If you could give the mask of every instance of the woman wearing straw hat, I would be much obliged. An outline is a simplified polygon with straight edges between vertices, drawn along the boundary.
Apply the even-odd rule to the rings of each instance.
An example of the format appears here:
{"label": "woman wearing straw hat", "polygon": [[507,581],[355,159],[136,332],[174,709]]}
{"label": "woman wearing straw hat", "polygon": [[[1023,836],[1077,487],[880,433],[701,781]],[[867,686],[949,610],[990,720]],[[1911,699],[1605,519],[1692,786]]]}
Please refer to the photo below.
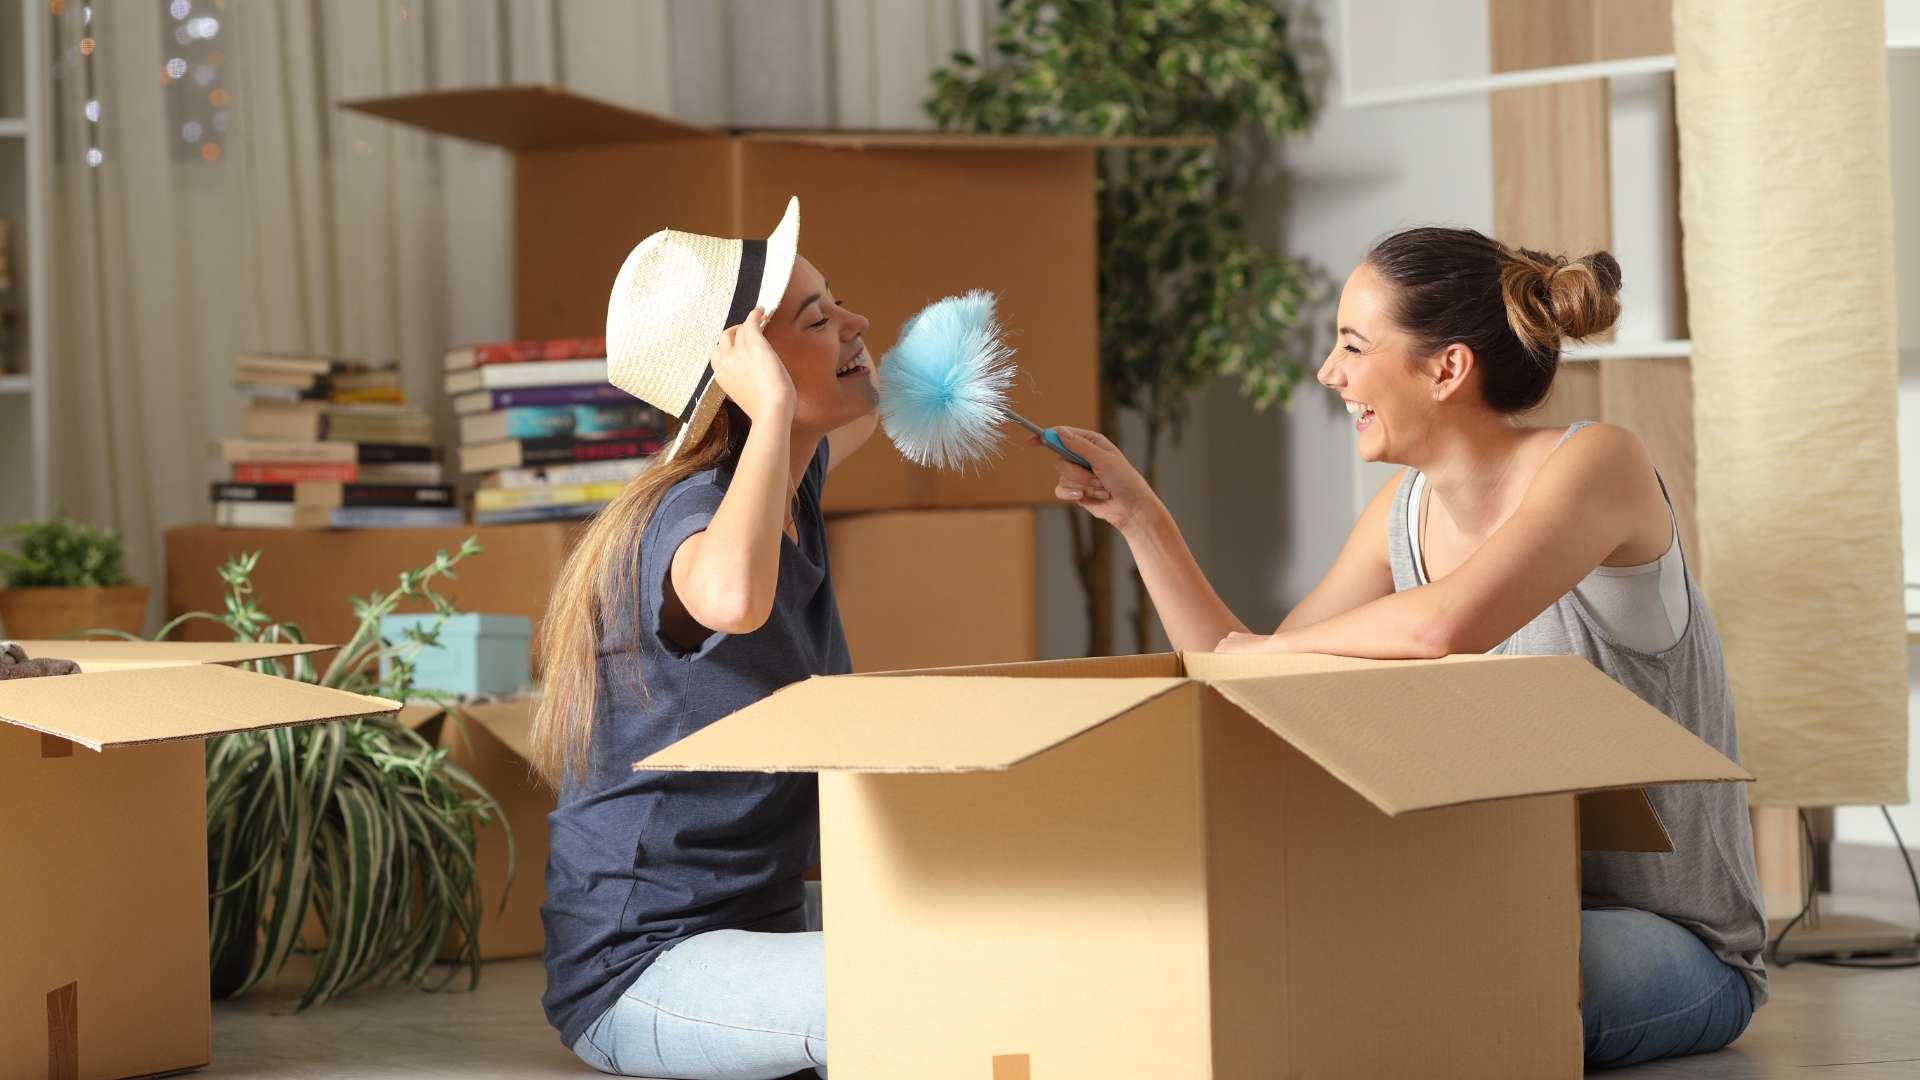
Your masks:
{"label": "woman wearing straw hat", "polygon": [[588,526],[568,559],[540,630],[544,693],[533,729],[537,764],[561,793],[550,827],[546,904],[547,1015],[576,1054],[601,1072],[640,1076],[753,1080],[825,1072],[825,1008],[817,898],[802,877],[818,860],[817,788],[811,774],[632,772],[631,763],[793,681],[851,670],[827,562],[821,498],[827,474],[866,440],[876,426],[873,366],[862,343],[868,320],[844,307],[816,268],[797,255],[798,201],[767,239],[741,241],[663,230],[636,245],[615,279],[608,314],[609,378],[614,384],[683,421],[673,444]]}
{"label": "woman wearing straw hat", "polygon": [[[1209,585],[1165,508],[1110,441],[1094,433],[1058,429],[1066,445],[1091,461],[1092,471],[1061,463],[1058,494],[1122,531],[1173,645],[1184,650],[1311,652],[1391,659],[1478,652],[1581,655],[1729,757],[1739,753],[1718,633],[1686,566],[1671,507],[1643,444],[1625,429],[1597,423],[1534,429],[1514,423],[1549,394],[1563,341],[1600,333],[1618,317],[1619,264],[1604,251],[1573,261],[1509,247],[1471,230],[1420,227],[1380,241],[1346,282],[1338,309],[1338,339],[1318,375],[1355,416],[1360,456],[1407,466],[1371,500],[1328,573],[1272,634],[1252,635]],[[1744,791],[1739,785],[1667,785],[1648,790],[1673,838],[1671,854],[1587,853],[1583,860],[1582,1005],[1588,1063],[1616,1065],[1718,1049],[1738,1037],[1765,996],[1765,930]]]}

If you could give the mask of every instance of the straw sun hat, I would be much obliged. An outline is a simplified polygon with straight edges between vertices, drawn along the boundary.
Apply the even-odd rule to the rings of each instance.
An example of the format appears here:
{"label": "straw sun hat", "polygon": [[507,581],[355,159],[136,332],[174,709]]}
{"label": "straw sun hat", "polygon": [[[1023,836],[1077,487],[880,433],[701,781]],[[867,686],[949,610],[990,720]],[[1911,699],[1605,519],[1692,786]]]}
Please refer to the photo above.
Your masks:
{"label": "straw sun hat", "polygon": [[680,430],[661,458],[670,459],[700,439],[726,398],[714,379],[709,357],[725,329],[742,323],[757,305],[770,317],[783,298],[796,255],[799,209],[797,198],[791,198],[779,224],[766,239],[727,239],[666,229],[653,233],[632,249],[615,279],[609,301],[606,330],[609,382],[680,421]]}

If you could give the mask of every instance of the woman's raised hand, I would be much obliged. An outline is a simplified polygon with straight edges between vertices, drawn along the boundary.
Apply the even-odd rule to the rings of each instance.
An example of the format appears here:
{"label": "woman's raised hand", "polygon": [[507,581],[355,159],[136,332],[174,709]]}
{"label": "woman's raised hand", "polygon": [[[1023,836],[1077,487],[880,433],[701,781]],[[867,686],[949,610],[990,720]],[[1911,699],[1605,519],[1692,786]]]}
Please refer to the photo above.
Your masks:
{"label": "woman's raised hand", "polygon": [[765,338],[761,328],[766,313],[757,306],[740,325],[726,328],[711,356],[715,380],[730,398],[756,423],[782,412],[789,422],[797,393],[783,362]]}

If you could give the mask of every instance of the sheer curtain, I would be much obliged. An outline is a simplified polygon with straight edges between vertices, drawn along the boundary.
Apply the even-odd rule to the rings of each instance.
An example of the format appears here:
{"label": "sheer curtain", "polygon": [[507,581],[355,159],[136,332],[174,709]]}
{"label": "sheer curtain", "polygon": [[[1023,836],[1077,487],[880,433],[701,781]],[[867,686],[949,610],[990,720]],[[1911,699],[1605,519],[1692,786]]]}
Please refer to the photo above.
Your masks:
{"label": "sheer curtain", "polygon": [[50,378],[55,510],[122,531],[137,580],[159,583],[164,529],[205,519],[215,440],[237,430],[243,403],[228,383],[236,351],[295,351],[398,358],[410,400],[439,409],[438,357],[450,343],[511,336],[511,162],[502,151],[407,130],[334,108],[340,100],[460,86],[547,82],[620,103],[707,123],[778,126],[922,126],[928,72],[956,49],[982,47],[992,0],[388,0],[119,0],[113,3],[48,0],[53,39],[54,313]]}

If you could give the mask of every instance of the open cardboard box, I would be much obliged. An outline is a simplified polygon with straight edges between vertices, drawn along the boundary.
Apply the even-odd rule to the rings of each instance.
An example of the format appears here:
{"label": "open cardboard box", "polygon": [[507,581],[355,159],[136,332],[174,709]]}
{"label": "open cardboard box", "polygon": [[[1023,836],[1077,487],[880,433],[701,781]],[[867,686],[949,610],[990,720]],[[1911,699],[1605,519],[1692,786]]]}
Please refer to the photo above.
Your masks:
{"label": "open cardboard box", "polygon": [[1574,1078],[1582,1075],[1579,963],[1580,849],[1666,851],[1671,845],[1640,784],[1752,779],[1746,772],[1578,657],[1477,657],[1389,663],[1330,657],[1178,654],[812,679],[789,687],[635,764],[636,769],[819,771],[824,856],[828,1030],[835,1080],[973,1080],[984,1076],[1245,1078]]}
{"label": "open cardboard box", "polygon": [[0,965],[0,1076],[103,1080],[191,1069],[209,1063],[211,1034],[204,738],[220,734],[373,715],[398,710],[398,703],[219,665],[328,650],[324,645],[60,642],[21,642],[30,656],[73,658],[83,669],[79,674],[0,682],[0,817],[7,884],[0,892],[0,924],[8,928],[5,965]]}
{"label": "open cardboard box", "polygon": [[[1012,392],[1012,406],[1040,423],[1091,427],[1098,423],[1096,151],[1114,145],[1206,145],[1208,138],[1120,139],[964,135],[934,132],[723,130],[693,125],[545,86],[513,86],[413,94],[343,103],[348,110],[512,150],[515,169],[515,331],[523,338],[600,334],[611,283],[630,248],[662,226],[731,237],[763,235],[774,227],[791,194],[801,200],[800,252],[826,275],[836,293],[873,321],[866,345],[881,357],[908,316],[936,298],[981,287],[994,290],[1023,374]],[[1014,430],[996,467],[964,474],[923,469],[904,460],[883,438],[836,471],[825,500],[828,511],[1053,504],[1053,455],[1024,446],[1025,434]]]}

